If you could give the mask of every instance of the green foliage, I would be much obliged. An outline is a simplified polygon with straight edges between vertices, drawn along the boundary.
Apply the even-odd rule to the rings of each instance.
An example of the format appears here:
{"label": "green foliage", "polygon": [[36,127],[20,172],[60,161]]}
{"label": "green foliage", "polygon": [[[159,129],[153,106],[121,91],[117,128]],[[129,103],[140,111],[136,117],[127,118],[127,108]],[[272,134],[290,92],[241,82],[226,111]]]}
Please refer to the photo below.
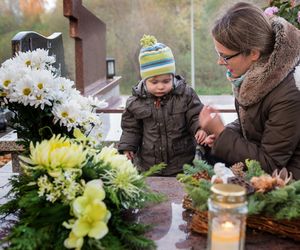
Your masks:
{"label": "green foliage", "polygon": [[183,167],[183,174],[179,174],[178,176],[189,176],[197,173],[202,171],[207,172],[210,177],[214,174],[213,167],[210,165],[206,163],[208,162],[201,160],[194,160],[193,163],[193,165],[185,164]]}
{"label": "green foliage", "polygon": [[[289,219],[300,218],[300,179],[282,188],[278,188],[266,193],[257,192],[248,196],[248,215],[257,215],[261,214],[272,217],[276,219]],[[210,177],[214,174],[212,166],[209,165],[202,161],[194,161],[195,166],[187,165],[184,166],[184,174],[177,174],[177,179],[184,184],[185,190],[193,202],[193,206],[200,211],[208,210],[207,201],[210,195],[210,189],[212,185],[210,181],[203,179],[198,180],[192,176],[198,172],[207,171]],[[251,160],[247,159],[246,162],[247,169],[245,173],[247,181],[248,180],[255,176],[260,176],[265,174],[259,162],[255,160]]]}
{"label": "green foliage", "polygon": [[[122,220],[120,216],[112,216],[112,220],[110,222],[111,226],[110,227],[115,235],[119,235],[122,240],[122,242],[126,242],[125,243],[120,249],[152,249],[156,248],[154,242],[148,239],[144,236],[143,237],[144,233],[148,231],[150,227],[146,225],[139,224],[134,222],[129,219],[123,219]],[[110,241],[108,241],[109,245],[105,245],[105,236],[103,244],[106,248],[104,249],[110,249],[114,250],[119,248],[110,248]],[[110,234],[106,236],[108,237],[112,237]]]}
{"label": "green foliage", "polygon": [[248,213],[249,215],[254,214],[258,214],[262,213],[266,205],[266,201],[264,199],[264,195],[261,193],[255,193],[252,195],[248,196]]}
{"label": "green foliage", "polygon": [[201,186],[203,187],[203,183],[192,177],[195,174],[199,172],[207,172],[208,176],[211,177],[214,175],[213,167],[206,162],[202,160],[193,160],[193,165],[185,164],[183,167],[183,173],[178,174],[176,178],[182,183],[183,183],[186,191],[190,194],[194,188],[197,188]]}
{"label": "green foliage", "polygon": [[110,166],[102,161],[101,160],[95,164],[92,157],[90,157],[85,166],[82,170],[83,172],[82,174],[85,180],[89,180],[98,179],[101,175],[105,174],[105,171],[110,169]]}
{"label": "green foliage", "polygon": [[197,87],[196,89],[196,93],[199,95],[224,95],[226,94],[231,95],[232,93],[232,86],[225,81],[215,86],[205,86]]}
{"label": "green foliage", "polygon": [[[11,102],[7,102],[6,106],[9,110],[14,111],[15,115],[11,119],[9,125],[17,132],[19,136],[22,135],[22,139],[18,143],[24,146],[25,149],[28,149],[30,142],[36,143],[41,141],[45,139],[49,139],[55,134],[69,135],[69,137],[73,137],[72,134],[73,131],[68,132],[66,128],[59,125],[59,123],[53,124],[53,116],[50,115],[52,107],[46,105],[43,112],[41,112],[40,108],[34,108],[29,105],[25,106],[23,104]],[[48,126],[51,125],[51,128]],[[15,111],[18,110],[18,112]]]}
{"label": "green foliage", "polygon": [[[13,227],[9,235],[1,241],[6,242],[7,240],[10,244],[9,249],[15,250],[56,249],[62,249],[64,239],[68,236],[68,230],[63,227],[61,222],[70,218],[69,211],[69,207],[59,203],[51,204],[47,204],[44,199],[39,197],[36,190],[34,189],[34,185],[30,185],[31,179],[24,175],[20,175],[21,178],[13,177],[11,181],[12,189],[9,194],[10,201],[0,206],[0,213],[4,218],[6,215],[13,214],[18,215],[18,220]],[[54,242],[52,238],[54,234],[56,238]]]}
{"label": "green foliage", "polygon": [[162,163],[158,164],[157,164],[153,166],[148,170],[142,173],[141,173],[144,177],[148,177],[154,175],[158,173],[166,167],[166,164]]}
{"label": "green foliage", "polygon": [[300,218],[300,181],[296,181],[282,188],[276,189],[270,192],[266,193],[256,193],[248,198],[248,202],[249,214],[264,214],[273,217],[277,219],[287,219]]}
{"label": "green foliage", "polygon": [[192,199],[193,203],[194,206],[201,211],[204,211],[208,209],[207,201],[209,197],[210,193],[210,189],[212,185],[210,182],[211,181],[204,180],[200,180],[199,182],[199,186],[189,191],[189,194]]}
{"label": "green foliage", "polygon": [[210,192],[210,188],[212,184],[208,181],[203,179],[197,180],[198,179],[191,177],[195,174],[199,172],[207,172],[210,177],[212,177],[214,173],[212,166],[201,160],[194,160],[193,165],[185,164],[183,168],[183,174],[179,174],[178,173],[177,178],[180,182],[184,184],[185,191],[186,191],[191,198],[195,207],[201,211],[206,210],[207,210],[207,199],[209,198]]}
{"label": "green foliage", "polygon": [[247,168],[246,175],[245,179],[248,180],[255,176],[260,176],[264,174],[265,172],[263,171],[259,162],[255,160],[252,160],[246,159],[245,162]]}

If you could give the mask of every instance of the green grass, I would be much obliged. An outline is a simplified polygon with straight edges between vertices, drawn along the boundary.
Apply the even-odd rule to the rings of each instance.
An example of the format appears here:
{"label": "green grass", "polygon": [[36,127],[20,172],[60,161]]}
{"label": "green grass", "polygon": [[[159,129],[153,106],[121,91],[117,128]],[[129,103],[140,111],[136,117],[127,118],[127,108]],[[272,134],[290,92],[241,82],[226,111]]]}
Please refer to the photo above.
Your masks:
{"label": "green grass", "polygon": [[196,93],[199,95],[220,95],[227,94],[231,95],[232,93],[231,85],[229,84],[225,86],[214,87],[208,86],[196,87]]}

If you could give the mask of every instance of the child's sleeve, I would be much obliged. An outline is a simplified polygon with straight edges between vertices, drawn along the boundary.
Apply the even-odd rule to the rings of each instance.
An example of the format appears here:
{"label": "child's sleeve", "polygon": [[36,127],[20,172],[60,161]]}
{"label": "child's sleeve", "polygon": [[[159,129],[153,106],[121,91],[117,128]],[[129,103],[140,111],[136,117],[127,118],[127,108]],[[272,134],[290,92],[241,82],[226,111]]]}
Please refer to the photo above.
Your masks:
{"label": "child's sleeve", "polygon": [[193,135],[195,135],[198,129],[200,129],[199,120],[199,114],[202,109],[204,105],[203,104],[200,100],[198,96],[195,91],[191,88],[190,89],[190,95],[187,95],[191,98],[188,98],[188,108],[186,113],[186,117],[188,124],[190,132]]}
{"label": "child's sleeve", "polygon": [[133,113],[131,112],[130,107],[133,101],[132,98],[129,98],[126,104],[126,107],[124,113],[122,114],[122,118],[121,123],[122,133],[118,146],[118,150],[121,154],[124,151],[130,151],[137,152],[138,149],[141,142],[142,134],[142,120],[136,119]]}

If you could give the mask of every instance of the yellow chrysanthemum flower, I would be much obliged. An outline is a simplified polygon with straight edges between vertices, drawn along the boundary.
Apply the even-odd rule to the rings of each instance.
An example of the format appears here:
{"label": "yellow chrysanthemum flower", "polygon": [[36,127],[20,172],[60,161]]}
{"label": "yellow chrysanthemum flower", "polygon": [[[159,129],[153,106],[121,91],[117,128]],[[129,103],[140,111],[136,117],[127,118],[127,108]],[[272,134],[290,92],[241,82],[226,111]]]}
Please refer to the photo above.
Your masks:
{"label": "yellow chrysanthemum flower", "polygon": [[[49,140],[45,140],[41,142],[36,144],[35,147],[31,142],[30,147],[30,157],[21,157],[21,160],[30,165],[33,165],[37,168],[47,169],[49,175],[53,177],[58,177],[61,173],[63,169],[68,169],[72,168],[76,169],[80,169],[83,165],[86,160],[87,155],[87,151],[84,150],[83,145],[75,143],[71,140],[65,137],[58,136],[54,136]],[[26,165],[21,165],[26,168]]]}

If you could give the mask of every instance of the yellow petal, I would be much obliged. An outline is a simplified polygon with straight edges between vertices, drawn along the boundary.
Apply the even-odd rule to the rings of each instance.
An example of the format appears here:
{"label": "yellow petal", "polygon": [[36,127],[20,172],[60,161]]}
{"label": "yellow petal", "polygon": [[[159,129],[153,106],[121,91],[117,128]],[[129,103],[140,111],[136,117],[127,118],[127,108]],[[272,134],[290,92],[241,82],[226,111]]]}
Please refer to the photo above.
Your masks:
{"label": "yellow petal", "polygon": [[64,245],[65,247],[71,249],[69,248],[74,248],[81,249],[82,245],[83,247],[83,242],[84,242],[82,237],[76,237],[76,235],[71,231],[68,238],[64,241]]}
{"label": "yellow petal", "polygon": [[88,198],[83,196],[79,196],[81,197],[76,198],[73,203],[73,206],[72,206],[74,214],[76,217],[80,217],[84,212],[86,208],[86,207],[88,204]]}
{"label": "yellow petal", "polygon": [[81,140],[83,141],[87,139],[87,137],[79,130],[81,129],[75,128],[73,132],[73,134],[76,139]]}
{"label": "yellow petal", "polygon": [[92,229],[89,231],[88,236],[91,237],[95,238],[96,239],[100,239],[104,237],[108,232],[108,228],[106,224],[104,222],[100,221],[99,222],[95,222],[93,225]]}
{"label": "yellow petal", "polygon": [[81,218],[77,220],[74,225],[72,229],[72,231],[75,235],[75,236],[79,237],[83,237],[87,235],[89,232],[91,228],[91,227],[90,223],[83,218]]}
{"label": "yellow petal", "polygon": [[106,224],[107,224],[109,220],[111,217],[111,213],[108,209],[105,217],[103,220]]}
{"label": "yellow petal", "polygon": [[90,199],[98,199],[103,200],[105,197],[105,192],[103,188],[103,184],[101,180],[99,179],[95,180],[93,180],[88,182],[86,185],[85,191],[84,192],[84,196],[90,197],[88,198]]}
{"label": "yellow petal", "polygon": [[105,203],[99,200],[94,200],[92,204],[86,208],[85,215],[86,216],[88,217],[90,221],[96,221],[105,219],[105,218],[107,214],[107,209]]}
{"label": "yellow petal", "polygon": [[48,173],[50,176],[56,178],[60,176],[61,174],[61,169],[56,169],[56,171],[53,171],[49,170]]}

